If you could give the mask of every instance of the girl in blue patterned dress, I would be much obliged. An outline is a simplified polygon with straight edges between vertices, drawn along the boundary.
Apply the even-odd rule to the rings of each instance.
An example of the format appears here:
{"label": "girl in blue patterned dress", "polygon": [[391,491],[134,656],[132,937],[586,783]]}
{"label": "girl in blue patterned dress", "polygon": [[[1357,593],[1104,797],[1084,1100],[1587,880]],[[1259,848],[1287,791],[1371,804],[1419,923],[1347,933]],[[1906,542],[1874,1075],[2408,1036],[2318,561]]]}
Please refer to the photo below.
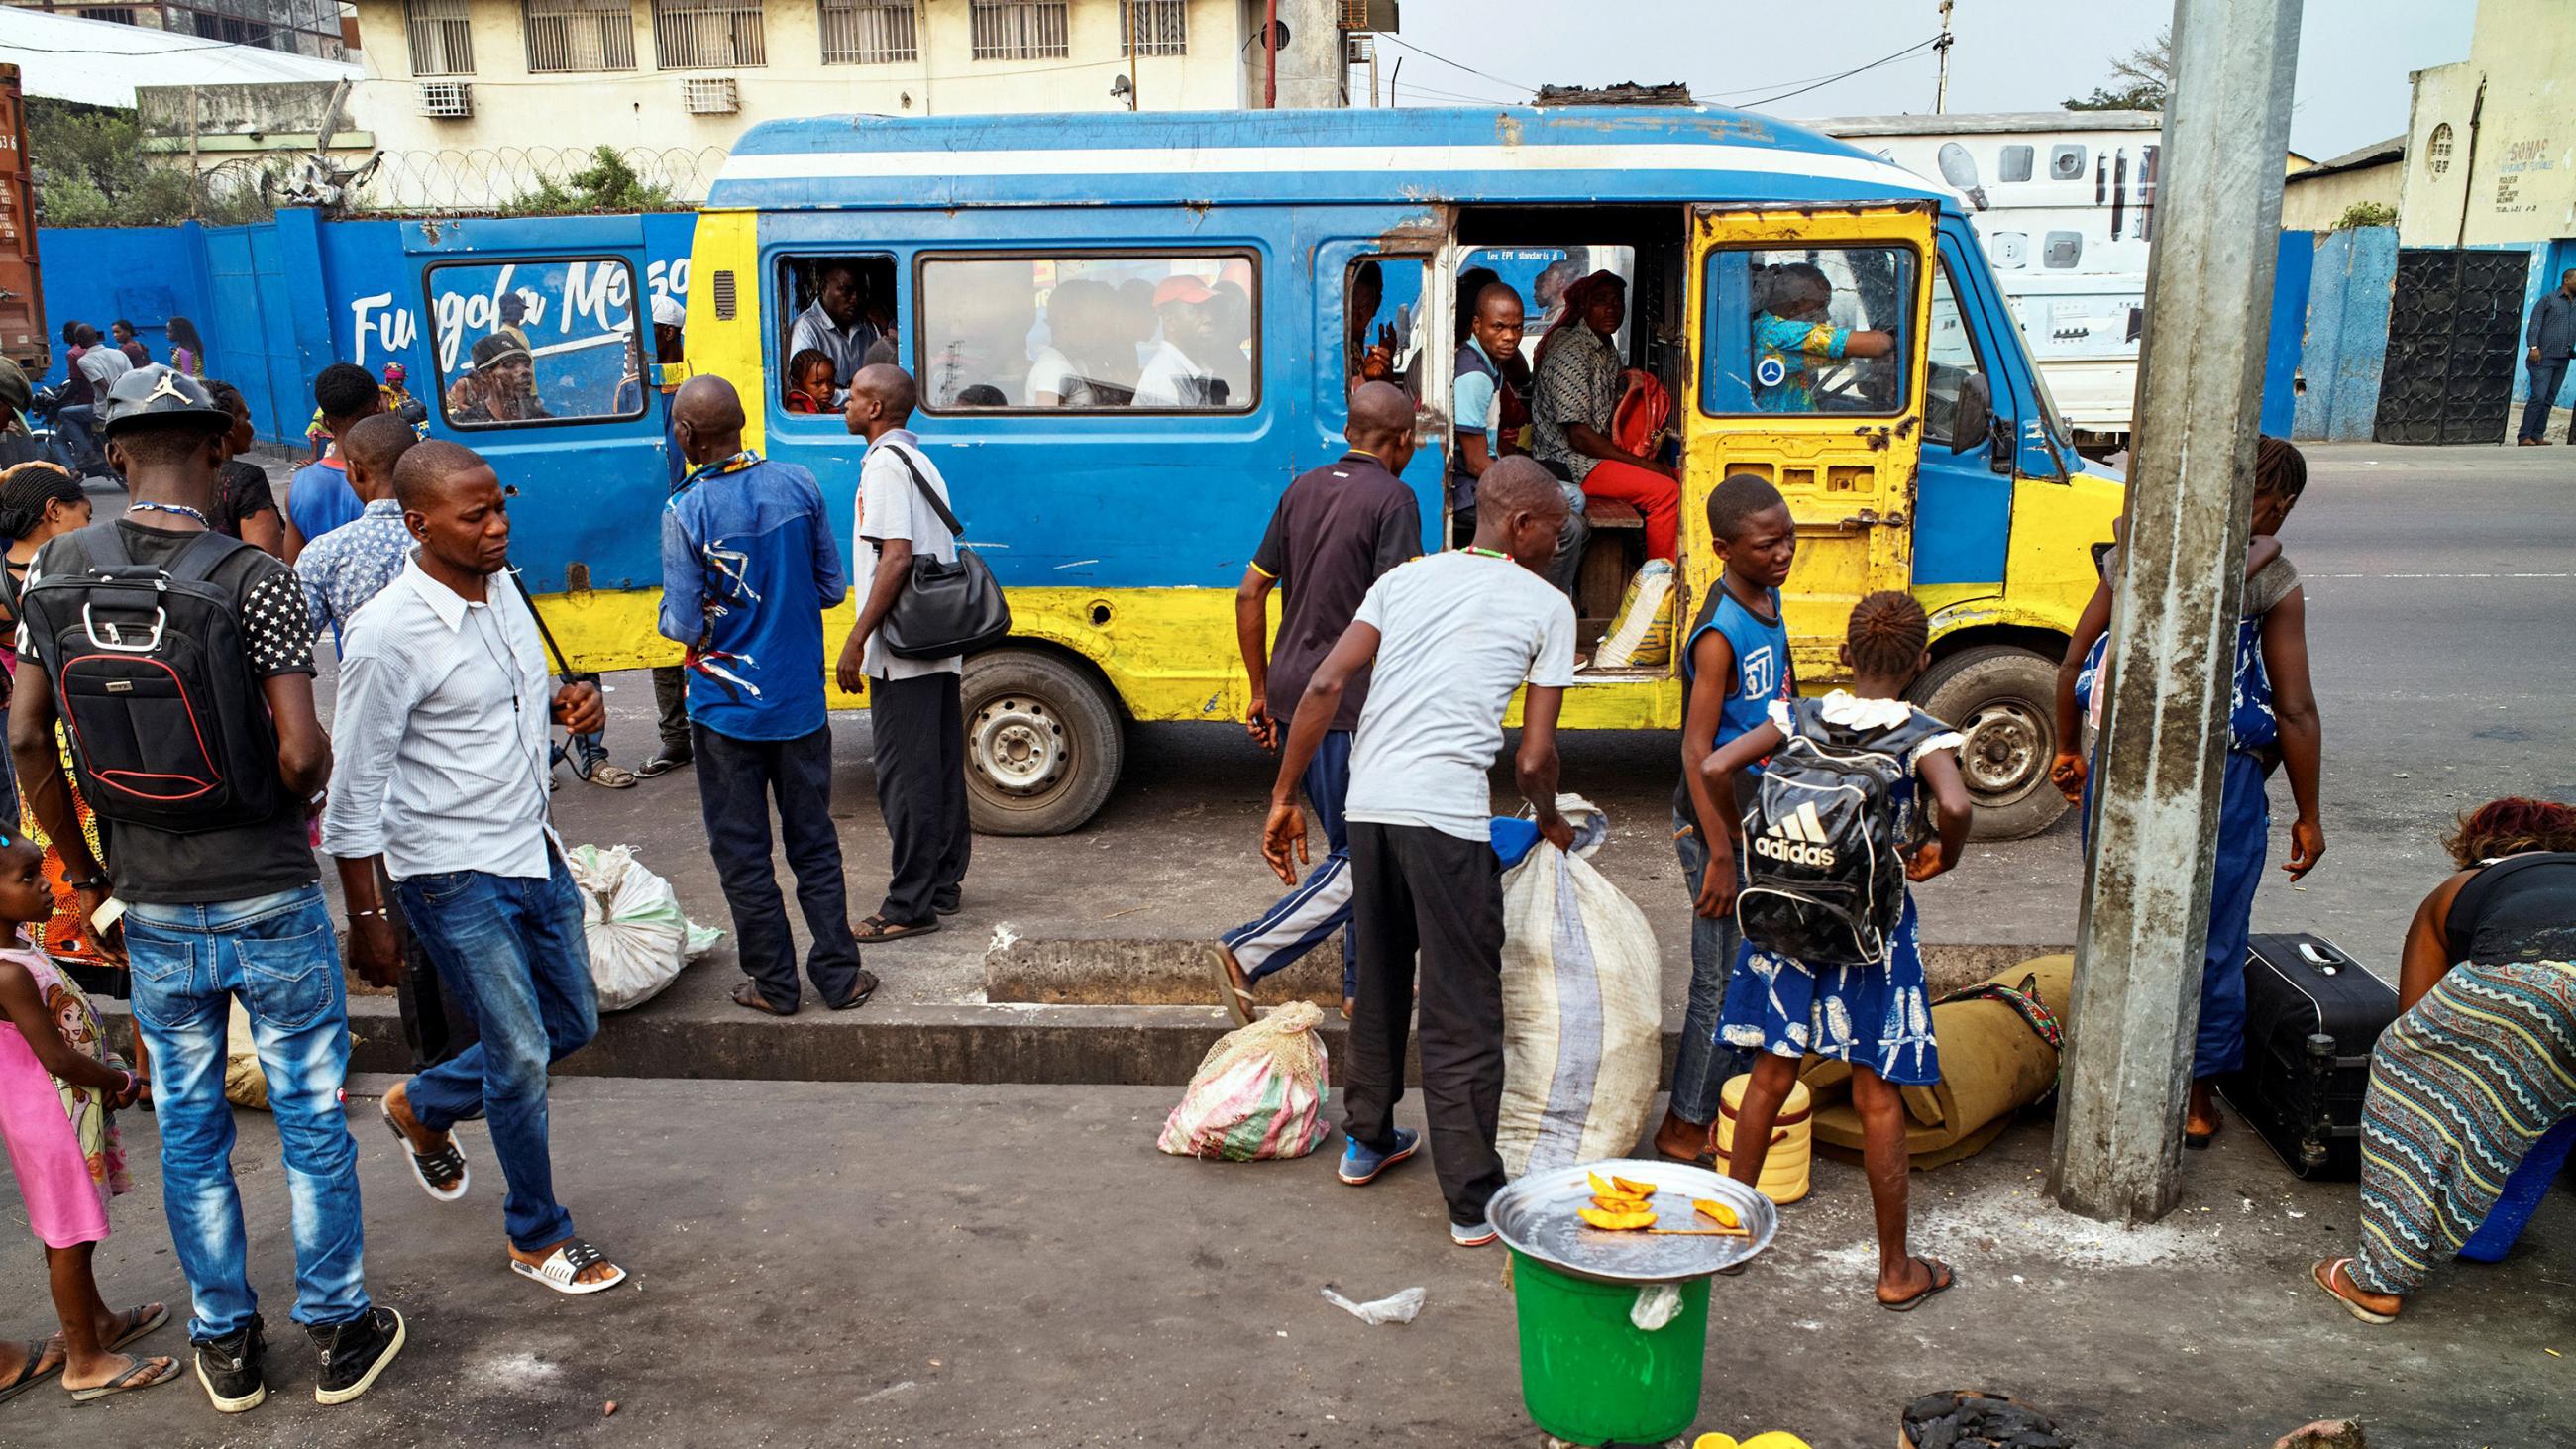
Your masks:
{"label": "girl in blue patterned dress", "polygon": [[[2242,1066],[2246,1017],[2244,970],[2252,907],[2266,861],[2271,818],[2265,783],[2273,769],[2285,764],[2298,813],[2284,870],[2294,882],[2312,869],[2325,850],[2320,818],[2321,727],[2309,676],[2301,581],[2274,537],[2305,490],[2304,455],[2284,440],[2267,436],[2258,440],[2248,566],[2233,662],[2230,727],[2184,1146],[2205,1149],[2221,1124],[2213,1090],[2215,1078]],[[2059,681],[2060,745],[2050,775],[2070,800],[2079,803],[2089,850],[2091,771],[2077,744],[2076,710],[2098,730],[2104,701],[2110,601],[2119,566],[2117,545],[2101,561],[2102,582],[2079,624]]]}
{"label": "girl in blue patterned dress", "polygon": [[[1735,1122],[1730,1175],[1749,1186],[1758,1182],[1775,1120],[1808,1052],[1851,1063],[1853,1104],[1863,1122],[1863,1154],[1882,1253],[1875,1298],[1892,1311],[1907,1311],[1954,1281],[1948,1264],[1911,1255],[1907,1245],[1908,1158],[1900,1086],[1935,1084],[1941,1072],[1929,1014],[1916,908],[1909,892],[1882,961],[1863,965],[1810,962],[1753,947],[1740,947],[1719,1022],[1721,1043],[1758,1052]],[[1954,866],[1964,843],[1972,808],[1954,753],[1962,737],[1904,702],[1902,693],[1929,664],[1925,611],[1910,595],[1881,591],[1861,599],[1851,614],[1842,658],[1853,674],[1852,689],[1829,694],[1815,706],[1827,723],[1866,736],[1901,733],[1915,741],[1903,749],[1913,773],[1893,792],[1899,819],[1912,818],[1917,791],[1927,787],[1938,806],[1938,834],[1907,858],[1906,878],[1923,882]],[[1775,701],[1770,721],[1728,741],[1700,767],[1721,821],[1739,823],[1733,778],[1749,762],[1769,756],[1796,726],[1791,705]],[[1733,839],[1710,840],[1709,876],[1734,893]]]}

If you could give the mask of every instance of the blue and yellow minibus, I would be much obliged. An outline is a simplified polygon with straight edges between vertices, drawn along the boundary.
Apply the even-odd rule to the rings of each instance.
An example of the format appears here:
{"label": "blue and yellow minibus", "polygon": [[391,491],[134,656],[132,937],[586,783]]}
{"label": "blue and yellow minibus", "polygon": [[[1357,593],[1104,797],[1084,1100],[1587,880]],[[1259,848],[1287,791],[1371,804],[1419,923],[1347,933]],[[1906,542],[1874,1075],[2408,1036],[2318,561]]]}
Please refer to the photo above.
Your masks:
{"label": "blue and yellow minibus", "polygon": [[[1116,787],[1128,721],[1238,721],[1247,698],[1232,620],[1234,590],[1276,500],[1295,473],[1339,455],[1355,360],[1374,345],[1418,399],[1422,445],[1405,476],[1420,498],[1426,542],[1450,539],[1446,470],[1461,277],[1486,267],[1523,291],[1534,343],[1566,277],[1613,269],[1629,283],[1621,355],[1670,394],[1668,453],[1682,477],[1677,617],[1688,619],[1716,581],[1703,498],[1728,473],[1763,474],[1790,499],[1801,539],[1786,606],[1801,687],[1830,687],[1849,606],[1874,589],[1909,589],[1930,611],[1934,660],[1917,700],[1960,727],[1982,836],[2029,834],[2064,808],[2048,782],[2054,665],[2093,583],[2090,545],[2109,539],[2120,485],[2084,470],[1960,206],[1945,190],[1847,145],[1762,116],[1702,107],[818,118],[762,124],[744,133],[696,218],[685,269],[685,362],[646,373],[641,298],[621,325],[602,302],[612,252],[574,255],[534,223],[473,223],[471,249],[419,248],[441,371],[440,426],[498,461],[521,490],[517,549],[567,650],[594,670],[671,663],[677,650],[655,634],[658,509],[671,475],[651,378],[714,372],[743,393],[753,446],[816,472],[847,527],[861,449],[829,401],[798,391],[789,366],[808,343],[884,348],[922,385],[914,428],[947,477],[969,536],[1011,593],[1015,636],[970,660],[964,684],[975,823],[984,832],[1038,834],[1079,827]],[[1893,354],[1822,369],[1801,412],[1767,399],[1752,327],[1764,276],[1798,262],[1833,282],[1832,321],[1895,334]],[[510,322],[510,292],[586,312],[571,332],[542,327],[535,404],[507,421],[460,422],[476,342]],[[1675,667],[1586,668],[1562,712],[1568,728],[1675,728],[1683,710]],[[1589,645],[1643,554],[1633,510],[1597,505],[1575,592]]]}

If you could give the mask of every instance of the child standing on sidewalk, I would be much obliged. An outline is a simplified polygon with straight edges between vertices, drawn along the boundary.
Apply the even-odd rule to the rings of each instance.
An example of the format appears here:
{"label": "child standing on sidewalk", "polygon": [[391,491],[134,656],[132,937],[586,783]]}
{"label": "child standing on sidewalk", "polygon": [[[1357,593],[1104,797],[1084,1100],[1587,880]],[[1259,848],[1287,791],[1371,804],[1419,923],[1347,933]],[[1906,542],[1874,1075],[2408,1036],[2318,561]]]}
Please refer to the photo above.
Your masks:
{"label": "child standing on sidewalk", "polygon": [[1725,570],[1688,634],[1682,655],[1687,700],[1681,740],[1682,778],[1673,806],[1674,838],[1686,885],[1694,895],[1689,996],[1668,1110],[1653,1142],[1659,1155],[1683,1161],[1712,1162],[1722,1084],[1745,1067],[1744,1054],[1716,1041],[1718,1019],[1741,937],[1729,908],[1709,867],[1709,842],[1733,833],[1734,821],[1721,814],[1698,768],[1713,752],[1768,721],[1771,703],[1796,697],[1780,595],[1796,551],[1795,525],[1786,502],[1774,486],[1754,474],[1735,474],[1721,481],[1706,501],[1711,540]]}
{"label": "child standing on sidewalk", "polygon": [[[1907,1243],[1908,1158],[1900,1086],[1934,1084],[1941,1076],[1930,1023],[1916,907],[1908,891],[1895,929],[1876,962],[1849,964],[1802,960],[1744,945],[1728,989],[1718,1033],[1723,1044],[1760,1051],[1735,1122],[1730,1176],[1750,1186],[1759,1180],[1775,1120],[1807,1052],[1851,1063],[1853,1103],[1863,1122],[1863,1153],[1881,1251],[1876,1300],[1891,1311],[1908,1311],[1955,1281],[1948,1264],[1911,1255]],[[1768,720],[1712,754],[1700,771],[1728,832],[1711,837],[1709,871],[1730,908],[1737,889],[1732,835],[1740,830],[1734,781],[1738,771],[1778,749],[1794,734],[1834,727],[1838,743],[1899,754],[1912,770],[1891,792],[1900,820],[1911,817],[1918,792],[1927,787],[1938,805],[1938,832],[1905,860],[1908,881],[1926,881],[1956,865],[1973,810],[1955,756],[1962,736],[1902,700],[1903,692],[1929,664],[1927,618],[1920,604],[1904,593],[1878,592],[1863,598],[1852,610],[1842,657],[1853,674],[1852,687],[1816,701],[1774,702]]]}
{"label": "child standing on sidewalk", "polygon": [[110,1113],[143,1097],[149,1089],[133,1072],[106,1063],[100,1026],[86,996],[40,952],[25,947],[21,933],[28,921],[44,921],[53,907],[37,849],[16,835],[0,835],[0,968],[0,1128],[34,1234],[45,1244],[53,1298],[63,1328],[64,1386],[82,1402],[167,1382],[179,1373],[173,1357],[136,1358],[113,1351],[167,1321],[166,1306],[151,1303],[119,1315],[102,1302],[91,1267],[96,1244],[108,1235],[108,1198],[129,1190],[122,1148]]}

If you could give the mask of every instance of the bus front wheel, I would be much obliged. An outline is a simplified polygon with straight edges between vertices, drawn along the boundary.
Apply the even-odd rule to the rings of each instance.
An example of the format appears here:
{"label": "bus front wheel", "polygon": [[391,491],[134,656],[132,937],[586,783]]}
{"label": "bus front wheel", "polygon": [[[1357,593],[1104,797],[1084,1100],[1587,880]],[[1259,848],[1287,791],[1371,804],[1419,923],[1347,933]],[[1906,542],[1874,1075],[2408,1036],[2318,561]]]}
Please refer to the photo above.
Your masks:
{"label": "bus front wheel", "polygon": [[2033,835],[2050,826],[2068,805],[2046,776],[2055,750],[2054,708],[2057,662],[2028,649],[2006,645],[1971,647],[1938,662],[1919,680],[1912,693],[1923,709],[1949,724],[1964,737],[1959,753],[1962,778],[1976,806],[1970,836],[1979,840],[2017,839]]}
{"label": "bus front wheel", "polygon": [[1100,809],[1117,781],[1123,762],[1123,737],[1116,704],[1101,680],[1052,653],[1006,647],[974,655],[966,661],[961,688],[971,825],[977,833],[1001,836],[1051,836],[1078,829]]}

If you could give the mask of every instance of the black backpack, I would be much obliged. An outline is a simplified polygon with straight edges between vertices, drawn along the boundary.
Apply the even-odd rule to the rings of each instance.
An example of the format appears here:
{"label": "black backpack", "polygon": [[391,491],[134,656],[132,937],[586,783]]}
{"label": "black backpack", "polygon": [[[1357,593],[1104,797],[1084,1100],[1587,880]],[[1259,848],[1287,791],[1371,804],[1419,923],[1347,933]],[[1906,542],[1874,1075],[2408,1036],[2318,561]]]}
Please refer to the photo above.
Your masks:
{"label": "black backpack", "polygon": [[1809,962],[1841,964],[1883,963],[1906,898],[1902,851],[1915,832],[1917,809],[1898,801],[1896,788],[1912,772],[1907,758],[1916,745],[1947,727],[1917,712],[1908,723],[1889,730],[1856,731],[1824,720],[1818,700],[1798,699],[1791,706],[1793,727],[1760,776],[1742,820],[1747,883],[1738,895],[1737,917],[1745,938],[1757,949]]}
{"label": "black backpack", "polygon": [[101,818],[186,835],[267,821],[278,808],[277,742],[264,696],[250,670],[232,591],[211,581],[214,573],[244,542],[210,530],[191,536],[165,568],[134,563],[111,520],[71,535],[85,566],[40,574],[20,591],[17,607],[47,666],[87,802]]}

